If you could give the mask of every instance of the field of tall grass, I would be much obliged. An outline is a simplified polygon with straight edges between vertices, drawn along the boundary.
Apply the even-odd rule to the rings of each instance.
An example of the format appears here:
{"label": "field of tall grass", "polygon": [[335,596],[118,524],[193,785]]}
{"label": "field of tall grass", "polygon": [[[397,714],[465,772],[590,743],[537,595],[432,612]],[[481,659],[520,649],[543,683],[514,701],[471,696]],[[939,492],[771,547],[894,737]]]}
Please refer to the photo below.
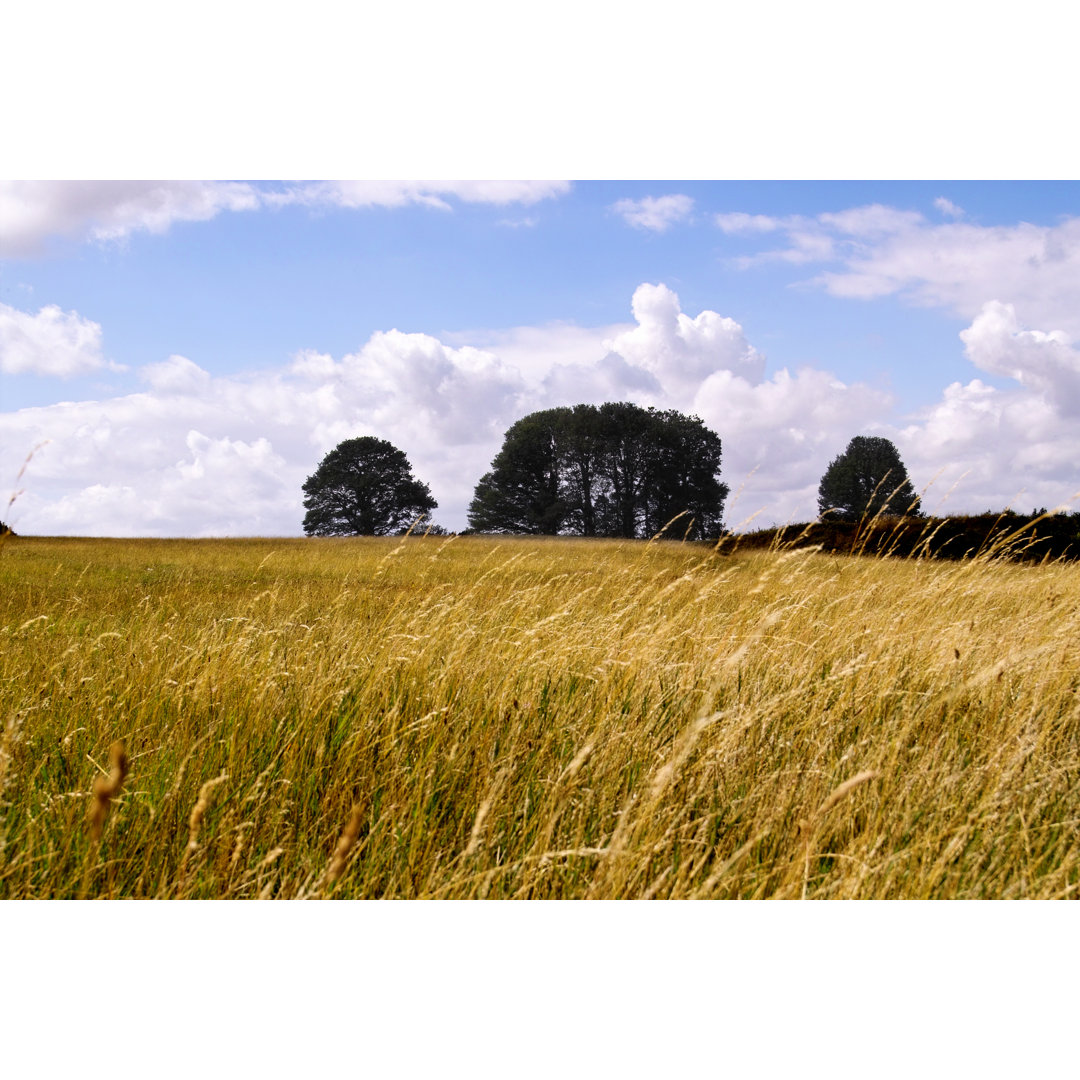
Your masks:
{"label": "field of tall grass", "polygon": [[695,544],[480,537],[322,540],[98,540],[7,537],[0,547],[0,898],[150,897],[169,898],[425,897],[430,898],[1048,898],[1080,895],[1080,565],[980,559],[946,562],[829,555],[801,548],[723,554]]}

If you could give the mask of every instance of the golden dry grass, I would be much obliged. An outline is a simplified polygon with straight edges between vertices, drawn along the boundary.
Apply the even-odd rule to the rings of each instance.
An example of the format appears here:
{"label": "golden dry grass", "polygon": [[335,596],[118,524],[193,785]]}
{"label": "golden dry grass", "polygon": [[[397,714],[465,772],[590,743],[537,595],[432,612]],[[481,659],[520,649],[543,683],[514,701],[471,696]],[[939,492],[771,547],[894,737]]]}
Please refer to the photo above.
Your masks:
{"label": "golden dry grass", "polygon": [[[705,547],[667,543],[516,539],[140,541],[10,538],[0,548],[0,897],[238,897],[950,898],[1075,896],[1080,882],[1080,565],[1019,566],[999,560],[949,563],[828,556],[804,549],[718,556]],[[117,778],[116,741],[125,742],[128,774]]]}

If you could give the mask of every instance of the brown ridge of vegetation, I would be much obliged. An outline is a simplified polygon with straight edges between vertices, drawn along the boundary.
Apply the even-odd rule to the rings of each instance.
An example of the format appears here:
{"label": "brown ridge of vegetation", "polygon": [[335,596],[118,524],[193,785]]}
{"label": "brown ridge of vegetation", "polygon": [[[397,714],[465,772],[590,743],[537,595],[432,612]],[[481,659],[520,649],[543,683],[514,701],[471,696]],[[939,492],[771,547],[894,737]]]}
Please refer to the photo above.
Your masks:
{"label": "brown ridge of vegetation", "polygon": [[1014,562],[1003,545],[957,560],[864,558],[791,542],[719,552],[696,543],[476,537],[137,542],[24,537],[0,550],[0,897],[359,898],[1044,898],[1080,896],[1080,566],[1067,561]]}

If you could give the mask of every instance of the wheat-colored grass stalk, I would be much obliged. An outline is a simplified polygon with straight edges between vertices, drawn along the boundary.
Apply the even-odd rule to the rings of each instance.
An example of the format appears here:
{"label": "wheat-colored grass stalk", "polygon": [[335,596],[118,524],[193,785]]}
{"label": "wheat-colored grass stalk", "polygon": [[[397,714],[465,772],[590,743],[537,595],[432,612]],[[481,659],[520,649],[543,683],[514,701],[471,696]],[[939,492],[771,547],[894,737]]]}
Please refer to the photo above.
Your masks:
{"label": "wheat-colored grass stalk", "polygon": [[223,773],[218,776],[205,782],[200,788],[197,800],[193,807],[189,817],[189,837],[186,852],[194,852],[198,847],[198,836],[203,818],[210,805],[210,794],[214,788],[228,779],[227,774]]}
{"label": "wheat-colored grass stalk", "polygon": [[93,784],[91,801],[88,807],[87,816],[92,840],[95,845],[99,842],[111,801],[119,795],[129,768],[125,741],[121,739],[113,742],[109,750],[110,772],[106,775],[96,777]]}
{"label": "wheat-colored grass stalk", "polygon": [[815,821],[821,818],[846,797],[852,790],[861,785],[880,776],[880,772],[876,770],[864,770],[837,786],[819,807],[814,816]]}
{"label": "wheat-colored grass stalk", "polygon": [[804,851],[804,860],[801,898],[806,899],[809,885],[811,850],[818,826],[825,815],[848,796],[856,788],[880,776],[880,772],[876,770],[863,770],[837,786],[820,805],[808,821],[800,823],[803,835]]}
{"label": "wheat-colored grass stalk", "polygon": [[189,871],[189,862],[192,855],[199,849],[199,835],[203,819],[210,805],[210,795],[214,788],[228,779],[227,774],[223,773],[202,784],[188,819],[189,833],[188,840],[183,853],[178,873],[179,887],[182,892],[187,883]]}
{"label": "wheat-colored grass stalk", "polygon": [[344,871],[348,857],[354,846],[359,835],[363,818],[363,807],[358,803],[353,808],[339,838],[326,873],[327,886],[331,888],[339,881]]}

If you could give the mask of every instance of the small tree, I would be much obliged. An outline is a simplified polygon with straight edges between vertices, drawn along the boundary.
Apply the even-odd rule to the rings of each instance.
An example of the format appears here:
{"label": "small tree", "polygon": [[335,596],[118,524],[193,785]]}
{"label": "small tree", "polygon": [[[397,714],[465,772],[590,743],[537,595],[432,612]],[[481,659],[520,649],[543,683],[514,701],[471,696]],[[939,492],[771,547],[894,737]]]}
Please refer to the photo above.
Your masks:
{"label": "small tree", "polygon": [[387,441],[368,436],[343,441],[323,458],[315,472],[303,483],[305,515],[303,528],[306,535],[389,535],[427,514],[437,506],[428,486],[414,478],[406,455]]}
{"label": "small tree", "polygon": [[888,439],[872,436],[855,436],[849,443],[845,451],[831,462],[822,478],[819,488],[818,502],[820,514],[851,520],[883,513],[901,516],[916,516],[920,514],[920,501],[911,484],[906,469],[894,444]]}

